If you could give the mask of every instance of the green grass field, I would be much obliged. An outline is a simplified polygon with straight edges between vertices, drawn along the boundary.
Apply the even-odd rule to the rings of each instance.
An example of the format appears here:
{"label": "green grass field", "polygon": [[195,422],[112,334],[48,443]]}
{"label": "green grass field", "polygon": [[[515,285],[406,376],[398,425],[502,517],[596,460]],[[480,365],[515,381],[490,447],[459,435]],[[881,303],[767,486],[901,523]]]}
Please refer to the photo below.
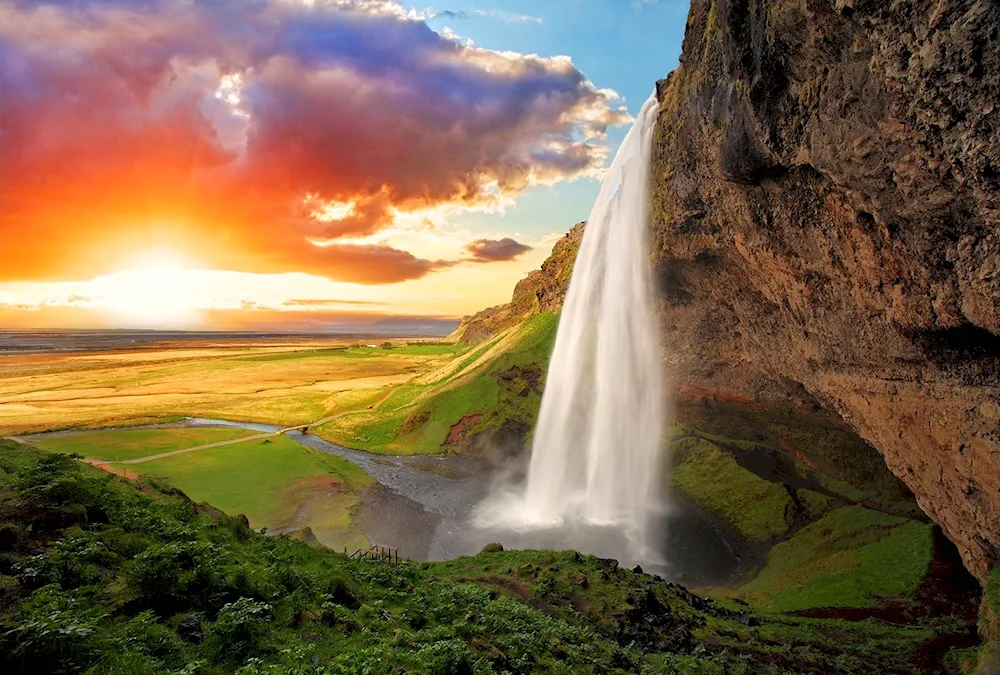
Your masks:
{"label": "green grass field", "polygon": [[77,433],[32,439],[32,444],[50,452],[77,453],[85,457],[113,461],[130,460],[167,452],[250,436],[259,433],[251,430],[228,428],[167,428],[169,429],[117,430]]}
{"label": "green grass field", "polygon": [[757,577],[739,589],[737,595],[761,608],[774,611],[790,611],[820,607],[861,607],[878,606],[888,599],[899,600],[911,599],[924,579],[933,553],[933,526],[856,506],[836,509],[820,520],[804,528],[789,540],[776,545],[769,554],[766,566]]}
{"label": "green grass field", "polygon": [[179,455],[134,465],[111,465],[148,478],[156,478],[180,489],[197,502],[207,502],[229,513],[244,513],[254,528],[310,527],[320,542],[329,547],[359,547],[365,543],[350,517],[358,501],[359,493],[374,481],[353,464],[341,458],[309,449],[284,436],[277,437],[252,441]]}

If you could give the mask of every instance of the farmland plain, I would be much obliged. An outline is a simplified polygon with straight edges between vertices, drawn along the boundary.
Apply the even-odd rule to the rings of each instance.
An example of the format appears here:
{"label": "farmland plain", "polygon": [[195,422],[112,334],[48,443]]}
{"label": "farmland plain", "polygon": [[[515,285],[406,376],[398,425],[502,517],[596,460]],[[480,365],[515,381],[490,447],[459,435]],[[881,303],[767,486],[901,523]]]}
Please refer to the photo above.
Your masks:
{"label": "farmland plain", "polygon": [[208,417],[288,426],[308,423],[353,408],[365,408],[375,403],[386,391],[442,367],[466,351],[463,346],[402,344],[388,351],[379,347],[351,347],[349,342],[336,339],[262,345],[252,342],[167,344],[151,349],[59,354],[8,354],[0,357],[0,435],[10,436],[62,429],[91,429],[177,420],[186,417]]}

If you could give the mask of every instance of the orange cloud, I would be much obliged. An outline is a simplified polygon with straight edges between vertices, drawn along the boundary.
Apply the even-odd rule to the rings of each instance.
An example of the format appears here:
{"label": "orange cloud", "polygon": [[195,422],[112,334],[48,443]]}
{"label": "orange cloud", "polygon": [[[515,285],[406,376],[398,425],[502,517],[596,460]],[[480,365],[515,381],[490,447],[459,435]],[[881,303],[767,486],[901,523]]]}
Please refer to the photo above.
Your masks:
{"label": "orange cloud", "polygon": [[[300,271],[363,284],[383,284],[418,278],[456,262],[423,259],[389,245],[365,246],[337,242],[342,237],[366,237],[392,225],[396,215],[448,204],[476,206],[514,195],[525,188],[594,173],[605,159],[604,131],[629,119],[613,93],[596,89],[568,59],[502,53],[464,45],[435,33],[391,0],[344,0],[306,4],[285,1],[83,0],[66,5],[25,0],[0,6],[0,235],[0,280],[79,279],[106,272],[134,252],[155,248],[180,249],[209,267],[258,272]],[[353,204],[337,217],[316,218],[315,202]]]}

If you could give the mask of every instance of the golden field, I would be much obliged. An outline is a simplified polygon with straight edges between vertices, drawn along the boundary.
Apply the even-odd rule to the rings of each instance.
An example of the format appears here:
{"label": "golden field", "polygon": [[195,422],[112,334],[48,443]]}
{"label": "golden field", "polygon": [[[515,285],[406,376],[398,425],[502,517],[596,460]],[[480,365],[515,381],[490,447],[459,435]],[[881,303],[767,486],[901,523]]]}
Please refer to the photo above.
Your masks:
{"label": "golden field", "polygon": [[393,349],[351,347],[348,340],[333,338],[308,341],[225,343],[162,344],[150,349],[86,353],[74,352],[0,356],[0,435],[9,436],[59,429],[82,429],[132,425],[194,416],[285,425],[306,424],[343,411],[367,408],[395,387],[443,367],[465,351],[463,346],[400,343]]}

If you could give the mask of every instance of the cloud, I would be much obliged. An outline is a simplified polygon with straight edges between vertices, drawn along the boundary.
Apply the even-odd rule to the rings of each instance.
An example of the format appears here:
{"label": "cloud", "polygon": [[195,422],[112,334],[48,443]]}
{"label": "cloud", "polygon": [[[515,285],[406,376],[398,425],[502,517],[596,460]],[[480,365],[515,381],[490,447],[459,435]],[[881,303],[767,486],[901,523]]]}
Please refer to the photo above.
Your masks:
{"label": "cloud", "polygon": [[322,307],[335,306],[384,305],[384,302],[374,301],[352,300],[328,299],[290,299],[281,304],[285,307]]}
{"label": "cloud", "polygon": [[456,20],[465,20],[473,17],[467,12],[463,10],[458,11],[446,10],[436,12],[428,18],[433,19],[442,18]]}
{"label": "cloud", "polygon": [[[460,209],[493,208],[530,187],[598,174],[607,156],[606,129],[630,120],[615,92],[596,88],[568,59],[494,51],[456,42],[428,28],[424,16],[390,0],[212,0],[86,0],[64,3],[25,0],[0,5],[0,183],[1,279],[77,279],[108,271],[110,262],[146,247],[180,248],[219,269],[265,272],[305,271],[338,280],[377,284],[417,278],[453,263],[422,259],[390,246],[366,247],[337,245],[337,239],[368,236],[391,227],[399,215],[448,205]],[[317,218],[318,204],[352,204],[336,218]]]}
{"label": "cloud", "polygon": [[337,270],[336,280],[368,285],[396,283],[419,278],[433,271],[453,266],[459,261],[421,259],[408,252],[382,244],[340,244],[336,243],[321,245],[290,239],[284,247],[273,245],[271,249],[257,254],[255,260],[256,271],[267,273],[281,273],[300,272],[321,276],[329,276],[329,270]]}
{"label": "cloud", "polygon": [[508,23],[528,23],[543,24],[544,20],[542,18],[526,14],[517,13],[501,10],[476,10],[477,15],[486,17],[495,18]]}
{"label": "cloud", "polygon": [[530,246],[518,242],[511,238],[505,238],[498,240],[481,239],[471,242],[465,247],[466,251],[472,255],[472,260],[476,262],[494,262],[511,260],[531,250]]}

